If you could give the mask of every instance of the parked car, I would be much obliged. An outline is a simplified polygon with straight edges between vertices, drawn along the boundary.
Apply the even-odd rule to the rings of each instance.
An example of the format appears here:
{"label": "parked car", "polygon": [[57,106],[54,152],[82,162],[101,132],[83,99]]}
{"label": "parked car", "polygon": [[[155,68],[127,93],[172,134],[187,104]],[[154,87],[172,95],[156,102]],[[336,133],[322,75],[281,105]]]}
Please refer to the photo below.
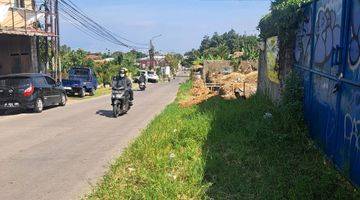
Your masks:
{"label": "parked car", "polygon": [[68,71],[69,77],[70,78],[62,80],[62,84],[68,95],[73,95],[77,94],[81,97],[85,97],[86,93],[86,92],[90,94],[90,96],[93,96],[98,87],[98,82],[95,74],[93,70],[89,68],[76,67],[72,68]]}
{"label": "parked car", "polygon": [[155,71],[149,71],[147,72],[148,76],[148,81],[150,82],[157,83],[158,82],[160,78],[159,77],[156,73]]}
{"label": "parked car", "polygon": [[67,101],[66,91],[63,88],[60,83],[56,83],[56,81],[47,75],[33,73],[35,74],[16,74],[12,75],[0,76],[0,111],[2,112],[13,109],[30,109],[37,113],[41,113],[45,107],[56,105],[65,106]]}

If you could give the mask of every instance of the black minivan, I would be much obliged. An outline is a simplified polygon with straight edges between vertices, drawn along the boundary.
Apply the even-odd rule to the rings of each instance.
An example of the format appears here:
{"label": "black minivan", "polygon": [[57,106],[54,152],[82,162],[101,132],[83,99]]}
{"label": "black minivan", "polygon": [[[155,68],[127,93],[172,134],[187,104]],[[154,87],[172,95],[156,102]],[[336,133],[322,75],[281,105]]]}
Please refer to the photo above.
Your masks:
{"label": "black minivan", "polygon": [[44,107],[55,105],[65,106],[67,99],[66,92],[61,85],[49,76],[42,74],[32,73],[34,74],[14,74],[10,75],[0,76],[0,113],[8,110],[15,109],[30,109],[37,113],[41,113]]}

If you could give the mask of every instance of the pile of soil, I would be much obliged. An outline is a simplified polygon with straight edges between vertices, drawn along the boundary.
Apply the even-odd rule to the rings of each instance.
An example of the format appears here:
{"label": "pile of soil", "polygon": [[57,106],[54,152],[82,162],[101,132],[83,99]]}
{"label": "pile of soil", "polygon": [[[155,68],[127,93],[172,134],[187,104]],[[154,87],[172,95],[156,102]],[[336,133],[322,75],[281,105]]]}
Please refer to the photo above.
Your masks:
{"label": "pile of soil", "polygon": [[236,98],[235,94],[235,90],[239,88],[243,92],[245,88],[245,93],[240,94],[247,98],[256,93],[257,89],[257,83],[258,73],[257,71],[253,71],[253,72],[246,74],[235,72],[228,75],[217,74],[210,77],[210,81],[213,83],[217,83],[217,84],[221,85],[220,92],[221,97],[225,99],[234,99]]}
{"label": "pile of soil", "polygon": [[190,98],[180,102],[180,106],[183,107],[190,107],[190,106],[199,104],[214,96],[216,96],[216,93],[211,91],[205,86],[205,82],[201,79],[196,79],[193,84],[193,88],[191,90],[191,96]]}
{"label": "pile of soil", "polygon": [[[218,74],[208,74],[206,80],[208,82],[220,86],[220,90],[218,92],[212,91],[206,87],[204,80],[200,78],[195,80],[193,84],[193,88],[191,90],[191,97],[179,103],[181,107],[188,107],[199,104],[205,101],[214,96],[219,95],[223,98],[229,100],[243,97],[248,98],[257,92],[257,87],[258,73],[255,66],[257,66],[256,62],[252,61],[244,61],[241,65],[239,72],[235,72],[225,75],[220,73]],[[237,97],[235,91],[239,92]]]}
{"label": "pile of soil", "polygon": [[241,61],[241,63],[239,67],[239,72],[243,74],[247,74],[251,73],[255,71],[257,71],[258,67],[258,61],[254,60],[244,60],[246,61]]}

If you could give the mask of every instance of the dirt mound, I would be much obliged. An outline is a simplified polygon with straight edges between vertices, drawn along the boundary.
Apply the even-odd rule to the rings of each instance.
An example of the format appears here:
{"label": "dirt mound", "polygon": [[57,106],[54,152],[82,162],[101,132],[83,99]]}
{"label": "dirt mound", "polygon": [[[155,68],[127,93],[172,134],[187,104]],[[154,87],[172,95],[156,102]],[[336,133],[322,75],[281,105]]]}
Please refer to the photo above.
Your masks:
{"label": "dirt mound", "polygon": [[217,94],[213,92],[208,88],[206,87],[204,81],[202,79],[198,79],[193,82],[193,87],[191,90],[191,97],[188,99],[180,102],[180,106],[183,107],[190,107],[190,106],[199,104],[216,95]]}
{"label": "dirt mound", "polygon": [[243,74],[247,74],[251,73],[255,71],[257,71],[258,67],[258,61],[246,60],[245,61],[241,61],[239,68],[239,72],[241,72]]}
{"label": "dirt mound", "polygon": [[258,72],[254,71],[247,74],[244,74],[239,72],[235,72],[227,75],[219,74],[213,74],[209,76],[209,81],[213,84],[220,86],[220,88],[218,92],[211,91],[208,87],[207,89],[205,82],[201,79],[194,80],[193,87],[191,90],[191,97],[179,103],[181,107],[188,107],[199,104],[214,96],[219,95],[223,98],[229,100],[237,98],[235,91],[240,91],[240,96],[247,98],[256,93],[257,87]]}
{"label": "dirt mound", "polygon": [[258,74],[257,70],[252,72],[247,74],[244,74],[239,72],[235,72],[228,75],[217,74],[210,77],[210,81],[213,83],[217,83],[221,86],[220,90],[220,94],[223,98],[228,99],[236,99],[235,92],[236,89],[240,89],[242,91],[246,90],[241,94],[247,98],[256,93],[257,89],[257,84]]}

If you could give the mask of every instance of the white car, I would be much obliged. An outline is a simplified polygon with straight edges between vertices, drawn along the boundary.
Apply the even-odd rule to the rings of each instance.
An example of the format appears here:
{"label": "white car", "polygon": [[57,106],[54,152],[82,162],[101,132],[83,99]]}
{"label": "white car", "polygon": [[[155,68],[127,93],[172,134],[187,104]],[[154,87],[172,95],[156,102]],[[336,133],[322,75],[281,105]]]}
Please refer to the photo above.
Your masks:
{"label": "white car", "polygon": [[156,73],[155,71],[148,71],[147,76],[149,82],[154,82],[155,83],[159,82],[160,78],[159,77]]}

